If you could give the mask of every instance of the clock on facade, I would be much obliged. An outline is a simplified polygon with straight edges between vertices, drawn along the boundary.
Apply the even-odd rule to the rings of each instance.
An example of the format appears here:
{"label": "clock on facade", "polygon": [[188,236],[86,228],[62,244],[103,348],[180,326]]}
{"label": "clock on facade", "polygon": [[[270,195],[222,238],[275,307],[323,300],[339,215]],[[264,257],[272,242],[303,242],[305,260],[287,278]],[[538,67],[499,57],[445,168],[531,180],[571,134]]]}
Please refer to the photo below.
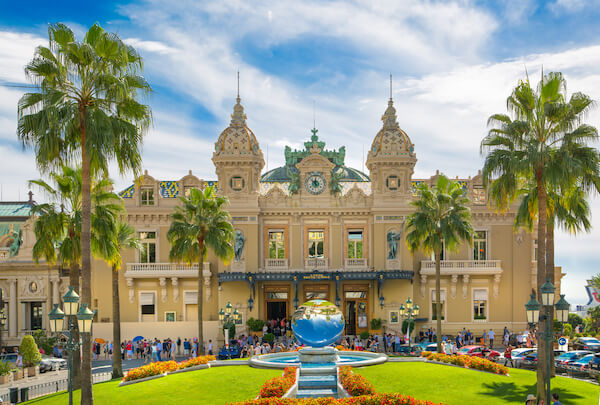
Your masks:
{"label": "clock on facade", "polygon": [[320,172],[311,172],[306,178],[305,182],[305,186],[308,192],[315,195],[322,193],[325,189],[326,185],[326,180]]}

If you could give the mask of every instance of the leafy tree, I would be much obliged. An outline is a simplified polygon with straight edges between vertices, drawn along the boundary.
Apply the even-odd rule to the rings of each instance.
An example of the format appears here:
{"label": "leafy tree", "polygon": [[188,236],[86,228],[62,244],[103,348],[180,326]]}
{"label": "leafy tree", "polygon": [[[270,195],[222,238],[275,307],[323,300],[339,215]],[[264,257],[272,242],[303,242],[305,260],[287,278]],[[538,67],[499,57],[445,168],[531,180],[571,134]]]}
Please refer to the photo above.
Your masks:
{"label": "leafy tree", "polygon": [[[493,114],[487,122],[492,127],[481,143],[482,152],[487,151],[483,171],[483,180],[500,209],[506,208],[517,196],[524,182],[534,184],[537,197],[537,239],[538,243],[537,264],[537,294],[541,296],[539,290],[547,277],[553,279],[554,270],[553,241],[553,228],[548,236],[548,216],[550,205],[547,194],[554,191],[560,195],[566,193],[576,185],[586,194],[593,189],[600,189],[597,175],[600,158],[597,150],[589,145],[598,139],[597,128],[580,123],[593,104],[592,99],[581,93],[575,93],[567,100],[566,82],[561,73],[552,72],[542,77],[538,87],[531,86],[528,78],[519,82],[507,100],[507,107],[512,116],[505,114]],[[545,384],[545,359],[548,348],[543,342],[538,346],[537,398],[547,403]],[[544,329],[540,323],[539,330]]]}
{"label": "leafy tree", "polygon": [[574,331],[576,327],[583,324],[583,319],[578,315],[574,313],[569,313],[568,318],[568,322],[572,327]]}
{"label": "leafy tree", "polygon": [[[151,87],[139,73],[142,67],[142,59],[132,46],[127,45],[115,34],[106,32],[96,23],[90,28],[82,41],[77,41],[72,31],[66,25],[58,23],[49,26],[49,47],[37,47],[33,58],[26,67],[26,73],[33,83],[39,86],[39,91],[24,94],[18,104],[18,136],[24,147],[32,147],[35,151],[38,168],[44,172],[64,163],[81,160],[82,170],[81,230],[82,283],[81,302],[91,305],[91,180],[96,173],[107,173],[109,162],[115,160],[122,174],[130,169],[139,173],[141,166],[141,140],[151,121],[151,109],[138,101],[139,95],[148,93]],[[82,404],[93,404],[91,372],[91,340],[89,335],[84,335],[82,351]]]}
{"label": "leafy tree", "polygon": [[47,336],[46,331],[42,329],[33,331],[32,335],[38,347],[43,350],[48,355],[53,355],[53,350],[57,340],[55,337],[51,337]]}
{"label": "leafy tree", "polygon": [[600,306],[596,306],[588,309],[589,318],[585,320],[584,329],[584,333],[588,334],[597,335],[600,330]]}
{"label": "leafy tree", "polygon": [[41,354],[35,341],[32,335],[25,335],[22,339],[21,346],[20,344],[19,352],[22,356],[23,360],[23,367],[32,367],[41,361]]}
{"label": "leafy tree", "polygon": [[[421,250],[426,254],[434,253],[436,270],[436,314],[442,314],[440,287],[441,276],[440,271],[442,250],[444,245],[448,251],[458,250],[460,243],[465,242],[472,243],[473,229],[471,223],[471,212],[468,206],[470,202],[461,186],[456,182],[449,180],[445,175],[439,175],[433,188],[423,182],[417,188],[417,199],[410,204],[417,209],[407,218],[406,225],[407,231],[406,242],[411,252]],[[442,329],[441,316],[436,316],[437,351],[441,354]]]}
{"label": "leafy tree", "polygon": [[234,229],[231,223],[231,218],[225,207],[228,202],[227,197],[217,196],[213,187],[209,186],[203,190],[191,189],[188,197],[180,197],[181,205],[175,207],[170,228],[167,234],[167,238],[171,244],[169,259],[173,261],[185,262],[191,265],[198,264],[198,285],[197,289],[198,311],[198,328],[199,350],[200,354],[204,354],[203,337],[203,294],[202,269],[208,246],[212,249],[217,257],[228,262],[233,256]]}

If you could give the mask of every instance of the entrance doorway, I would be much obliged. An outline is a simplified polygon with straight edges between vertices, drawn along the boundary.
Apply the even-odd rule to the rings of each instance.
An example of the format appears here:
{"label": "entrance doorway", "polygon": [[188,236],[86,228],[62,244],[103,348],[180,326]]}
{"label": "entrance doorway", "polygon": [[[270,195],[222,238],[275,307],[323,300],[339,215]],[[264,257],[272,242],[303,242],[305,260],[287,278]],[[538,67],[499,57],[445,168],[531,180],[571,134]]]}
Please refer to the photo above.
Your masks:
{"label": "entrance doorway", "polygon": [[268,301],[267,304],[267,320],[278,319],[282,319],[287,317],[287,302],[281,301]]}
{"label": "entrance doorway", "polygon": [[368,331],[368,286],[346,286],[344,293],[344,314],[346,319],[345,332],[346,335],[357,335],[364,331]]}

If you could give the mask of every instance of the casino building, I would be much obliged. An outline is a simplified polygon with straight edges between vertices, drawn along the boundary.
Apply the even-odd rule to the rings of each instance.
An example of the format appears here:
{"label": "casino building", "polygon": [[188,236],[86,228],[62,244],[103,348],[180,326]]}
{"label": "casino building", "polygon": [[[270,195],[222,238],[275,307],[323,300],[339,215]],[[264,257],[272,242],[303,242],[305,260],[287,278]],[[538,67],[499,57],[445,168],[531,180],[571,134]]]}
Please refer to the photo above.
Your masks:
{"label": "casino building", "polygon": [[[203,277],[205,339],[220,340],[217,313],[229,300],[242,315],[237,332],[247,332],[245,321],[250,317],[264,319],[289,318],[299,304],[311,298],[327,299],[339,306],[346,319],[345,334],[352,335],[369,330],[372,318],[382,319],[384,331],[400,330],[398,307],[410,297],[422,308],[415,329],[435,327],[435,266],[431,258],[419,253],[412,255],[406,247],[404,221],[411,211],[417,183],[434,183],[439,172],[427,179],[412,178],[418,155],[412,140],[399,126],[392,98],[388,102],[379,131],[374,135],[366,163],[368,174],[345,165],[345,148],[327,149],[325,138],[314,128],[300,151],[285,147],[285,165],[263,173],[265,163],[259,141],[249,127],[238,95],[229,126],[216,139],[213,156],[216,178],[208,180],[198,178],[190,172],[178,180],[156,179],[146,171],[140,180],[120,193],[125,202],[128,222],[136,229],[142,241],[141,251],[124,250],[120,283],[123,338],[144,337],[193,337],[197,328],[197,277]],[[458,180],[471,200],[475,235],[472,245],[464,244],[458,252],[443,252],[441,291],[443,329],[449,334],[466,327],[480,336],[483,330],[523,330],[526,326],[524,305],[536,283],[535,236],[523,230],[513,231],[514,211],[498,213],[488,206],[480,174]],[[236,258],[227,265],[210,254],[201,268],[168,262],[169,244],[166,237],[173,209],[178,203],[177,197],[186,194],[190,188],[201,188],[215,184],[220,194],[227,196],[236,234]],[[40,303],[41,327],[45,327],[50,304],[59,302],[68,284],[67,274],[60,267],[31,263],[31,247],[34,242],[31,230],[23,236],[21,250],[17,255],[0,257],[0,285],[10,326],[3,331],[3,342],[14,342],[33,324],[32,299]],[[110,267],[98,260],[93,260],[93,308],[97,309],[93,335],[109,340],[112,336]],[[557,267],[556,281],[563,275]]]}

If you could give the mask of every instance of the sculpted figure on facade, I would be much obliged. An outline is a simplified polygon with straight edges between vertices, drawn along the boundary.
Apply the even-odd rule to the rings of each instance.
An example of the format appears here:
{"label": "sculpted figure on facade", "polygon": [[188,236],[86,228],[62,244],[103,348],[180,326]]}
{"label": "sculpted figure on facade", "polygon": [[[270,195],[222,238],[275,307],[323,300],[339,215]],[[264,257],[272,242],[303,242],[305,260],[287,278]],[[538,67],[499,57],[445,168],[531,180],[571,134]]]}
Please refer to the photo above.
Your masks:
{"label": "sculpted figure on facade", "polygon": [[14,230],[13,226],[11,224],[11,229],[10,236],[12,236],[13,240],[13,241],[10,246],[9,251],[9,257],[13,257],[17,255],[19,251],[19,249],[23,242],[22,237],[22,232],[20,229],[18,232]]}
{"label": "sculpted figure on facade", "polygon": [[388,255],[388,260],[392,260],[396,259],[398,247],[398,241],[401,237],[401,231],[395,232],[397,231],[391,230],[387,233]]}
{"label": "sculpted figure on facade", "polygon": [[238,262],[242,260],[242,255],[245,243],[246,238],[245,238],[240,230],[236,230],[236,234],[234,246],[235,254],[235,261],[239,261]]}

